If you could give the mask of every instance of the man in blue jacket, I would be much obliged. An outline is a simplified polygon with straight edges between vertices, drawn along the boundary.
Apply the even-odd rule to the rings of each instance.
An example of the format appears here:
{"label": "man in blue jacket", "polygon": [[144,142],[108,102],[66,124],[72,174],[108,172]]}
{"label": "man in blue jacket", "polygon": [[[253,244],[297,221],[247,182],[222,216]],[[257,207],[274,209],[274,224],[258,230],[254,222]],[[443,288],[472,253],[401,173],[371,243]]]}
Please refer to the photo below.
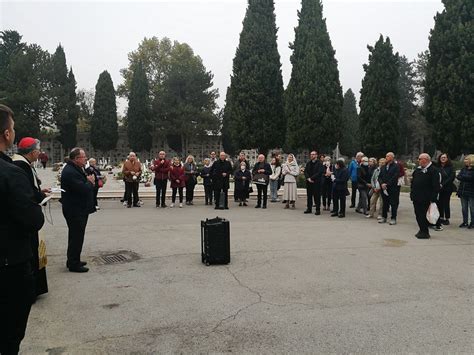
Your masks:
{"label": "man in blue jacket", "polygon": [[6,106],[0,104],[0,194],[2,198],[0,206],[0,325],[0,354],[17,354],[26,329],[28,318],[32,303],[36,296],[33,272],[31,262],[32,258],[31,235],[38,232],[44,224],[44,218],[41,208],[35,200],[33,189],[28,180],[26,173],[18,167],[12,164],[12,160],[4,153],[13,143],[15,136],[13,114],[12,110]]}
{"label": "man in blue jacket", "polygon": [[86,175],[84,170],[87,160],[86,152],[81,148],[74,148],[69,155],[69,159],[61,174],[61,187],[64,191],[61,194],[62,211],[68,226],[68,240],[67,261],[66,265],[71,272],[87,272],[89,269],[85,267],[86,263],[80,260],[80,256],[84,240],[85,231],[88,219],[88,215],[96,211],[93,200],[93,193],[95,181],[94,176]]}
{"label": "man in blue jacket", "polygon": [[355,157],[351,162],[348,169],[350,174],[352,190],[351,193],[351,203],[350,208],[355,208],[356,204],[357,183],[358,178],[357,173],[358,166],[360,165],[362,157],[364,156],[364,153],[360,152],[358,152]]}

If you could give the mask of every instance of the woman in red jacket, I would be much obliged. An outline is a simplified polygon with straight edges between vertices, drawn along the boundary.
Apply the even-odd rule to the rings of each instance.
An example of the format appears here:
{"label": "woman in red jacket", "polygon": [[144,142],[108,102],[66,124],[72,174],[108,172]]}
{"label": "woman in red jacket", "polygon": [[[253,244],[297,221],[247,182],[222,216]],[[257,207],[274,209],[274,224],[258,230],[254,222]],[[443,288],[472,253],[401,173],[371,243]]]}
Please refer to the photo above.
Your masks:
{"label": "woman in red jacket", "polygon": [[172,202],[169,208],[173,208],[175,203],[176,197],[177,192],[179,191],[179,207],[182,208],[183,206],[182,201],[183,203],[183,189],[186,183],[185,180],[185,176],[184,169],[179,158],[175,157],[169,171],[169,175],[171,184],[172,192]]}

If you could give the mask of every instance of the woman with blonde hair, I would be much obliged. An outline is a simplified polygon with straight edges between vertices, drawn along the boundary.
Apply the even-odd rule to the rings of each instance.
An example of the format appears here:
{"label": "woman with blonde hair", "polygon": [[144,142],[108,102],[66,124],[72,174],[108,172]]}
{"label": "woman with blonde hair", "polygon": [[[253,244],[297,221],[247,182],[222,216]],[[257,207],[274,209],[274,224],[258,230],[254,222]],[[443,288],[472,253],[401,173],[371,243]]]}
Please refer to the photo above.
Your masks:
{"label": "woman with blonde hair", "polygon": [[291,203],[291,208],[295,210],[295,203],[297,199],[297,186],[296,179],[299,174],[299,167],[293,154],[289,154],[286,162],[282,166],[282,174],[284,177],[284,191],[283,198],[286,202],[285,209],[289,208]]}
{"label": "woman with blonde hair", "polygon": [[[474,153],[465,157],[464,162],[465,166],[464,166],[456,177],[460,182],[459,188],[457,194],[461,198],[462,211],[463,223],[458,227],[463,228],[474,229]],[[469,214],[470,216],[470,224],[469,221]]]}
{"label": "woman with blonde hair", "polygon": [[[378,178],[381,170],[384,165],[385,167],[386,160],[383,158],[379,159],[378,165],[374,171],[371,177],[371,190],[369,191],[370,197],[370,208],[367,218],[373,218],[378,210],[378,215],[377,219],[382,219],[382,212],[383,202],[381,196],[381,187]],[[377,209],[377,203],[379,200],[378,207]]]}
{"label": "woman with blonde hair", "polygon": [[197,182],[196,174],[197,174],[196,164],[193,156],[189,155],[186,159],[184,166],[185,179],[186,183],[186,205],[193,205],[194,191],[195,186]]}

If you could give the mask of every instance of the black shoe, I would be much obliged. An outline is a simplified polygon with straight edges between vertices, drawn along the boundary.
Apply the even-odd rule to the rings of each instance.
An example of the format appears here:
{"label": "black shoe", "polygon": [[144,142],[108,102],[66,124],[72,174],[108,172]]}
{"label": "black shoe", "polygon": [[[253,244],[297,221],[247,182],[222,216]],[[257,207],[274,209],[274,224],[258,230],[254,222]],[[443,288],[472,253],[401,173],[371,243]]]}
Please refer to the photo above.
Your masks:
{"label": "black shoe", "polygon": [[444,220],[441,222],[443,225],[450,225],[450,223],[448,219]]}
{"label": "black shoe", "polygon": [[459,225],[459,228],[464,228],[468,227],[468,224],[463,222],[463,223]]}
{"label": "black shoe", "polygon": [[[87,264],[87,262],[80,261],[79,264],[79,266],[86,266]],[[66,262],[66,267],[69,268],[69,262]]]}
{"label": "black shoe", "polygon": [[320,210],[316,210],[315,215],[320,215],[321,214]]}
{"label": "black shoe", "polygon": [[429,233],[420,232],[417,237],[419,239],[430,239],[431,235],[430,237]]}
{"label": "black shoe", "polygon": [[474,223],[470,223],[468,227],[466,228],[469,229],[474,229]]}
{"label": "black shoe", "polygon": [[132,206],[131,205],[127,205],[127,208],[131,208]]}
{"label": "black shoe", "polygon": [[158,208],[161,206],[158,204],[157,203],[155,207]]}
{"label": "black shoe", "polygon": [[161,206],[162,208],[166,208],[169,207],[165,204],[162,204]]}
{"label": "black shoe", "polygon": [[264,205],[263,204],[262,209],[266,209],[267,207],[268,206]]}
{"label": "black shoe", "polygon": [[142,206],[138,204],[134,205],[132,206],[134,207],[138,207],[139,208]]}
{"label": "black shoe", "polygon": [[355,209],[355,212],[357,213],[361,213],[363,212],[358,209]]}
{"label": "black shoe", "polygon": [[245,203],[244,201],[243,206],[248,206],[246,202]]}
{"label": "black shoe", "polygon": [[229,207],[226,206],[226,207],[220,209],[229,210]]}
{"label": "black shoe", "polygon": [[256,205],[255,208],[261,208],[261,206],[260,205]]}
{"label": "black shoe", "polygon": [[331,217],[337,217],[338,215],[338,214],[336,211],[335,213],[331,213]]}
{"label": "black shoe", "polygon": [[420,238],[420,237],[422,234],[421,230],[420,232],[419,230],[415,235],[416,238]]}
{"label": "black shoe", "polygon": [[82,266],[77,267],[69,268],[69,271],[72,272],[80,273],[84,273],[89,271],[89,268]]}
{"label": "black shoe", "polygon": [[213,209],[218,210],[219,210],[219,207],[217,206]]}
{"label": "black shoe", "polygon": [[342,213],[338,215],[338,218],[345,218],[345,214],[342,214]]}
{"label": "black shoe", "polygon": [[310,210],[306,210],[305,209],[304,214],[310,214],[313,212]]}
{"label": "black shoe", "polygon": [[350,205],[349,208],[355,208],[355,205]]}

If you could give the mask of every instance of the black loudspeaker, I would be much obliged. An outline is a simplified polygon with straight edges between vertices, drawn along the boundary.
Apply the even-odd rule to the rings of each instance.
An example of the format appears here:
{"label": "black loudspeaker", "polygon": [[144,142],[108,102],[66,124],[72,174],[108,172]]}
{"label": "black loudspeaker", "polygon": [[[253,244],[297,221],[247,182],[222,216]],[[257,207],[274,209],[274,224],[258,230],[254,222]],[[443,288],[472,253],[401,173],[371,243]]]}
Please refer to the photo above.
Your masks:
{"label": "black loudspeaker", "polygon": [[226,264],[230,263],[230,224],[228,220],[217,217],[212,219],[206,219],[205,221],[201,221],[201,248],[202,262],[207,265],[218,264]]}

